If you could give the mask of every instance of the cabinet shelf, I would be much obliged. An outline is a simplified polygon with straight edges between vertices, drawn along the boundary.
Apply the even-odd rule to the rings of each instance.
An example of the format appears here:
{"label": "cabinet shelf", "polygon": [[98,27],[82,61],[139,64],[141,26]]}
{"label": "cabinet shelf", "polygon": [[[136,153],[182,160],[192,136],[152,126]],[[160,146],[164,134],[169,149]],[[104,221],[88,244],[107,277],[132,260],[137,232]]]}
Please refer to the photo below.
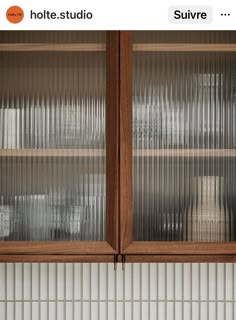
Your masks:
{"label": "cabinet shelf", "polygon": [[106,153],[104,149],[1,149],[0,152],[0,157],[103,157],[107,154]]}
{"label": "cabinet shelf", "polygon": [[146,44],[140,43],[138,44],[133,44],[133,51],[172,51],[193,52],[201,52],[205,51],[220,52],[235,52],[236,50],[236,44],[201,44],[179,43],[178,44],[172,43],[148,43]]}
{"label": "cabinet shelf", "polygon": [[0,46],[0,52],[2,51],[6,52],[7,51],[17,51],[15,52],[24,51],[56,51],[54,52],[61,51],[75,52],[84,51],[95,51],[97,52],[106,50],[106,45],[101,43],[78,43],[73,44],[69,43],[61,44],[39,43],[1,43]]}
{"label": "cabinet shelf", "polygon": [[140,157],[236,157],[236,150],[234,149],[143,149],[141,150],[133,150],[133,156]]}

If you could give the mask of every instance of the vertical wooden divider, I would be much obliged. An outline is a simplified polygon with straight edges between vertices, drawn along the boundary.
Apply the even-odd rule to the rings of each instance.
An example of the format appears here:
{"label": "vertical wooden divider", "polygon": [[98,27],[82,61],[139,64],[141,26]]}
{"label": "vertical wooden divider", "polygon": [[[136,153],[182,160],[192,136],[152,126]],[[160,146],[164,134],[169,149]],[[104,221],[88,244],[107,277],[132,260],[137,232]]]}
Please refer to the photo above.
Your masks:
{"label": "vertical wooden divider", "polygon": [[129,246],[132,241],[132,32],[128,31],[121,31],[120,34],[120,106],[120,252],[122,253]]}
{"label": "vertical wooden divider", "polygon": [[106,75],[106,240],[118,254],[119,246],[119,80],[120,82],[119,73],[119,31],[107,31],[107,46],[106,50],[107,54],[106,56],[107,60],[106,64],[107,68]]}

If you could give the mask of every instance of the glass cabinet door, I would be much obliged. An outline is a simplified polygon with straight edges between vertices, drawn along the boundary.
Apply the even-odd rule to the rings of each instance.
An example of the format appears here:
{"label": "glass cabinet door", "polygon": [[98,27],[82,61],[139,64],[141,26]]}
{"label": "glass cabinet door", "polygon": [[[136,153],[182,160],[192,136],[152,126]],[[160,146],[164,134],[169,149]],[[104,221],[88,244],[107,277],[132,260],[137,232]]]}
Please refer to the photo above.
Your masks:
{"label": "glass cabinet door", "polygon": [[[111,104],[110,84],[113,72],[110,68],[112,61],[116,56],[111,57],[110,50],[116,45],[116,35],[104,32],[0,32],[0,39],[0,242],[0,253],[19,252],[19,248],[14,249],[15,242],[30,243],[30,252],[44,252],[44,245],[49,247],[49,253],[87,253],[114,253],[117,249],[117,235],[116,231],[117,209],[111,211],[111,207],[116,207],[116,202],[108,203],[108,199],[114,199],[110,186],[115,183],[108,178],[107,169],[112,170],[110,152],[115,154],[111,157],[116,157],[116,145],[107,148],[111,142],[105,138],[116,133],[117,127],[116,119],[108,108]],[[106,127],[106,121],[113,115],[113,127]],[[36,242],[42,242],[41,250],[36,247]],[[112,113],[116,114],[116,104]],[[113,171],[108,175],[114,177]]]}
{"label": "glass cabinet door", "polygon": [[[132,33],[132,42],[130,35],[124,35],[123,44],[130,47],[130,56],[124,63],[133,65],[129,68],[132,96],[127,98],[130,110],[129,121],[126,128],[130,133],[131,154],[123,149],[124,160],[132,169],[132,176],[128,191],[130,195],[130,205],[125,204],[120,206],[128,212],[131,227],[126,229],[122,240],[123,253],[186,254],[235,253],[236,227],[236,137],[235,133],[236,117],[236,57],[235,52],[236,32],[148,32],[140,31]],[[123,220],[127,219],[123,213]]]}

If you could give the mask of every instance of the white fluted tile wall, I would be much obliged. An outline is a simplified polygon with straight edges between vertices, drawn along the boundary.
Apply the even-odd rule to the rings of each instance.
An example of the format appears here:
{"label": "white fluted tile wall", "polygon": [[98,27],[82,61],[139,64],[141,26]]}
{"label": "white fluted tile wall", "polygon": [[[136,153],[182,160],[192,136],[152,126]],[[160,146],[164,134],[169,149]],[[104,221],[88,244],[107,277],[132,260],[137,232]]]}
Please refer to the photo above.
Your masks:
{"label": "white fluted tile wall", "polygon": [[0,264],[0,320],[75,320],[79,319],[88,320],[122,319],[127,320],[133,319],[138,320],[144,319],[151,320],[204,320],[213,319],[234,320],[236,312],[236,287],[235,282],[236,264],[126,264],[123,272],[120,264],[115,272],[113,264],[7,264]]}

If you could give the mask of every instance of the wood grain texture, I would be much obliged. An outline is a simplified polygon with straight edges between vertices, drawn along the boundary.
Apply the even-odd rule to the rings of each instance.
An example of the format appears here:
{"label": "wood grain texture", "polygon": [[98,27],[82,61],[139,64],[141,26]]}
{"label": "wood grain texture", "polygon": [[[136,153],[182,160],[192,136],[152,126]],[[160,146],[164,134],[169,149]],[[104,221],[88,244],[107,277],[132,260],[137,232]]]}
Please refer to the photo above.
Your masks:
{"label": "wood grain texture", "polygon": [[110,263],[114,262],[114,256],[112,255],[30,255],[26,254],[28,255],[0,255],[0,263],[19,263],[17,262],[26,263],[64,263],[62,262],[71,263],[79,263],[77,262],[84,263]]}
{"label": "wood grain texture", "polygon": [[236,255],[217,255],[214,254],[210,255],[126,255],[124,260],[128,263],[232,263],[236,262]]}
{"label": "wood grain texture", "polygon": [[143,52],[152,51],[172,51],[193,52],[201,52],[205,51],[210,52],[208,51],[217,52],[235,52],[236,50],[236,44],[205,44],[201,43],[197,44],[187,43],[155,43],[145,44],[141,43],[139,44],[134,44],[133,47],[133,51],[145,51]]}
{"label": "wood grain texture", "polygon": [[10,156],[19,157],[103,157],[106,155],[106,151],[102,149],[1,149],[0,152],[0,157],[7,156],[12,157]]}
{"label": "wood grain texture", "polygon": [[91,51],[104,51],[106,50],[106,46],[105,44],[95,43],[79,43],[61,44],[39,43],[1,43],[0,46],[0,52],[2,51],[6,52],[7,51],[17,51],[15,52],[24,51],[66,51],[70,52]]}
{"label": "wood grain texture", "polygon": [[165,242],[148,242],[142,241],[138,242],[136,241],[131,243],[129,247],[124,250],[124,254],[136,254],[147,255],[151,254],[158,255],[225,255],[236,255],[236,242],[210,242]]}
{"label": "wood grain texture", "polygon": [[32,255],[36,254],[47,255],[85,255],[92,254],[96,255],[101,254],[114,254],[115,250],[105,241],[97,242],[90,241],[76,242],[66,242],[62,241],[54,242],[45,242],[13,241],[7,242],[0,242],[0,255]]}
{"label": "wood grain texture", "polygon": [[236,157],[236,150],[234,149],[144,149],[140,150],[134,150],[133,152],[133,156],[146,157]]}
{"label": "wood grain texture", "polygon": [[116,252],[118,252],[119,218],[119,31],[111,31],[107,33],[107,56],[106,91],[106,148],[107,152],[106,157],[106,234],[106,239]]}
{"label": "wood grain texture", "polygon": [[120,34],[120,106],[120,251],[122,254],[127,247],[128,247],[132,240],[132,33],[128,31],[122,31]]}

